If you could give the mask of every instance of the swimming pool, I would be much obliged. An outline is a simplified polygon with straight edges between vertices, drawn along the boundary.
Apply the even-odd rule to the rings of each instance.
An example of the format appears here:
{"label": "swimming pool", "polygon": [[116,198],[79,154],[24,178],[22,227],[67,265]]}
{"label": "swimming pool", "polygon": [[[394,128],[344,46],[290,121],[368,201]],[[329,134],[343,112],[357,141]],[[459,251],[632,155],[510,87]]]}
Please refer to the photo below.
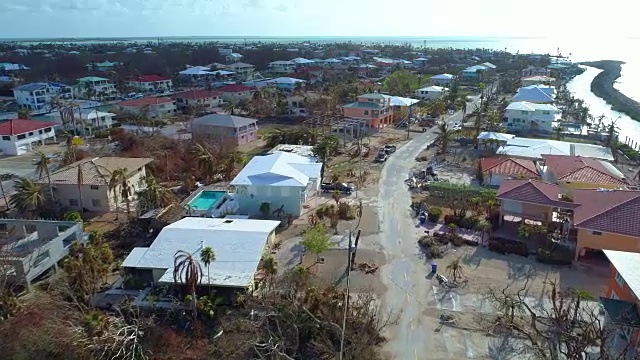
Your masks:
{"label": "swimming pool", "polygon": [[208,191],[206,190],[201,192],[192,199],[188,204],[193,210],[206,210],[216,203],[225,196],[226,192],[224,191]]}

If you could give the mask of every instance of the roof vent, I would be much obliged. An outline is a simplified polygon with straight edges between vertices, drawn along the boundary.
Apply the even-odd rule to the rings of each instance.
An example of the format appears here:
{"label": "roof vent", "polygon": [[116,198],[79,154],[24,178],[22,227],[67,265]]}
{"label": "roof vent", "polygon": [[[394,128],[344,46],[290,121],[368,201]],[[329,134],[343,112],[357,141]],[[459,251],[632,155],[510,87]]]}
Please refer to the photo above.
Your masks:
{"label": "roof vent", "polygon": [[575,156],[575,144],[570,144],[570,154],[571,156]]}
{"label": "roof vent", "polygon": [[224,221],[224,223],[228,223],[226,224],[231,223],[234,221],[230,219],[228,219]]}

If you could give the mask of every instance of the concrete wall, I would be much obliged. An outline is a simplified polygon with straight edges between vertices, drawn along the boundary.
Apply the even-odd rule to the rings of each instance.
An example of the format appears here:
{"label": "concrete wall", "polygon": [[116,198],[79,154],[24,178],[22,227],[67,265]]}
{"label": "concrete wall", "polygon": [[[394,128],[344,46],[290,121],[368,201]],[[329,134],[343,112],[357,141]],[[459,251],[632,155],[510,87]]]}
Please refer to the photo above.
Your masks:
{"label": "concrete wall", "polygon": [[624,251],[629,252],[640,253],[640,238],[611,233],[601,232],[600,233],[585,229],[578,228],[577,235],[576,260],[579,256],[580,250],[584,248],[595,249],[603,250],[601,249]]}
{"label": "concrete wall", "polygon": [[287,214],[291,214],[297,217],[301,215],[303,210],[302,206],[305,188],[295,187],[259,186],[249,186],[236,193],[235,198],[239,205],[239,213],[249,215],[260,215],[260,205],[264,202],[270,202],[270,211],[272,212],[284,204],[284,209]]}

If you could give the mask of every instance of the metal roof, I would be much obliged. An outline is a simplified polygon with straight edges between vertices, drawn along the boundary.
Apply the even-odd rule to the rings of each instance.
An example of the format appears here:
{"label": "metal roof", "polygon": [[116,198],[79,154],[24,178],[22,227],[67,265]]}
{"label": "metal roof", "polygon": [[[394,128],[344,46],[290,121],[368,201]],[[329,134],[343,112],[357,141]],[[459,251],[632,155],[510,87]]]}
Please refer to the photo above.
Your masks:
{"label": "metal roof", "polygon": [[[276,229],[280,222],[268,220],[228,219],[187,217],[163,228],[149,248],[135,248],[122,264],[126,267],[148,269],[166,269],[165,274],[160,278],[159,282],[174,283],[173,272],[174,257],[177,251],[185,251],[193,255],[194,259],[199,262],[203,270],[202,284],[226,287],[247,287],[251,284],[270,234]],[[216,255],[216,260],[207,267],[200,259],[200,251],[205,247],[211,247]]]}
{"label": "metal roof", "polygon": [[263,156],[255,156],[251,160],[239,173],[231,182],[230,185],[284,186],[301,187],[306,187],[310,179],[320,177],[320,171],[322,164],[314,161],[316,159],[301,156],[293,153],[283,152],[275,152],[271,154]]}
{"label": "metal roof", "polygon": [[192,124],[202,125],[206,125],[222,127],[238,128],[244,126],[246,126],[257,123],[257,120],[252,118],[248,118],[225,114],[210,114],[192,120]]}

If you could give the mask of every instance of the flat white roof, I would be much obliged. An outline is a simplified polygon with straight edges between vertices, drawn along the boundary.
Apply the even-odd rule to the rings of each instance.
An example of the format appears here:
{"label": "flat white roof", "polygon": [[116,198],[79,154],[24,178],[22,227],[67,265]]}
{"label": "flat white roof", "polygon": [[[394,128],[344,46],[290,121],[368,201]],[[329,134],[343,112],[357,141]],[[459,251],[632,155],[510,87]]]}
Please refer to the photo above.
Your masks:
{"label": "flat white roof", "polygon": [[[280,221],[237,219],[224,219],[187,217],[169,225],[163,228],[149,248],[135,248],[122,264],[123,267],[146,269],[166,269],[165,274],[160,278],[159,282],[173,283],[173,271],[174,255],[181,250],[190,253],[200,264],[203,270],[203,276],[201,284],[208,285],[234,287],[247,287],[252,281],[270,234],[279,225]],[[200,251],[205,247],[211,247],[215,252],[216,260],[210,264],[209,269],[200,261]],[[211,273],[208,278],[207,272]]]}
{"label": "flat white roof", "polygon": [[635,296],[640,298],[640,254],[628,252],[609,250],[603,250],[603,251],[611,263],[633,292]]}
{"label": "flat white roof", "polygon": [[321,163],[317,163],[314,159],[287,152],[276,151],[268,155],[253,157],[250,161],[229,184],[234,185],[281,186],[306,187],[310,179],[318,179],[320,176]]}
{"label": "flat white roof", "polygon": [[446,88],[439,86],[431,86],[427,87],[421,88],[417,90],[415,91],[428,91],[441,92],[446,90]]}
{"label": "flat white roof", "polygon": [[497,153],[503,155],[536,159],[541,159],[543,154],[554,155],[564,155],[579,156],[610,161],[613,161],[611,150],[606,147],[592,144],[576,143],[555,140],[515,137],[508,140],[506,144],[498,149]]}

